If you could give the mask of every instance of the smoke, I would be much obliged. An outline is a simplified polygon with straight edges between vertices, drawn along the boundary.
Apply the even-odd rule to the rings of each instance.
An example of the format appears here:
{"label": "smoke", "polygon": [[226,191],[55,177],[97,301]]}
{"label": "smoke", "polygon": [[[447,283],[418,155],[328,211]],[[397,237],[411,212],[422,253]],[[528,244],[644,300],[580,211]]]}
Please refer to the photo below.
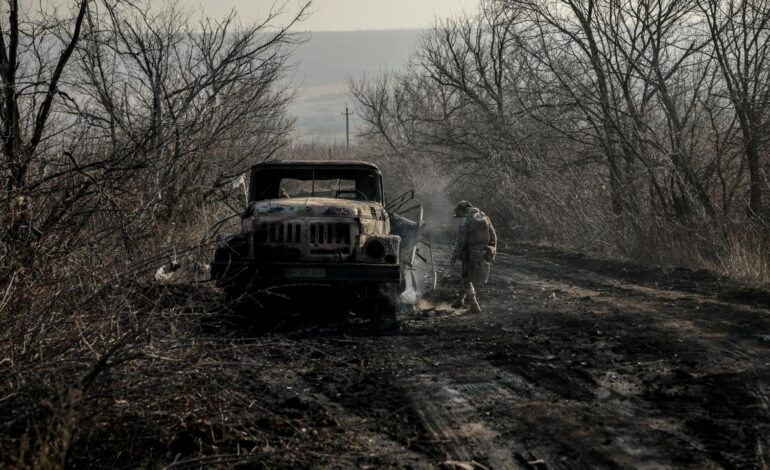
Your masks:
{"label": "smoke", "polygon": [[436,274],[433,270],[434,266],[440,264],[440,260],[433,258],[440,255],[434,250],[437,244],[443,244],[452,242],[455,235],[454,208],[456,203],[451,195],[452,178],[446,174],[442,174],[432,165],[426,165],[422,172],[431,175],[423,180],[415,189],[415,201],[423,206],[423,225],[420,239],[424,242],[434,244],[434,249],[429,248],[426,243],[418,243],[418,254],[415,258],[413,268],[406,272],[406,278],[407,287],[401,295],[401,302],[414,306],[419,311],[439,308],[424,298],[433,290]]}
{"label": "smoke", "polygon": [[412,305],[417,305],[419,301],[422,296],[422,293],[417,291],[409,284],[408,289],[401,293],[400,297],[400,301],[405,304]]}
{"label": "smoke", "polygon": [[[453,218],[455,204],[460,199],[467,199],[463,186],[468,178],[458,178],[457,174],[441,162],[430,158],[404,158],[400,155],[382,155],[364,147],[356,147],[356,157],[376,163],[383,172],[386,195],[394,198],[408,189],[414,189],[415,195],[414,204],[420,204],[423,208],[423,226],[421,240],[436,243],[452,243],[456,233],[455,223]],[[412,270],[406,272],[406,290],[400,294],[400,301],[404,304],[413,305],[420,309],[424,302],[424,297],[432,290],[434,281],[430,249],[425,244],[418,243],[419,254],[426,260],[416,257]],[[413,284],[412,275],[414,275],[416,288]],[[413,205],[408,203],[405,208]]]}
{"label": "smoke", "polygon": [[430,293],[433,288],[435,281],[434,276],[437,276],[433,269],[435,261],[432,257],[436,256],[435,251],[431,250],[425,245],[421,244],[420,255],[423,259],[416,257],[413,267],[405,272],[406,280],[406,288],[400,295],[400,300],[402,303],[415,306],[419,310],[425,296]]}

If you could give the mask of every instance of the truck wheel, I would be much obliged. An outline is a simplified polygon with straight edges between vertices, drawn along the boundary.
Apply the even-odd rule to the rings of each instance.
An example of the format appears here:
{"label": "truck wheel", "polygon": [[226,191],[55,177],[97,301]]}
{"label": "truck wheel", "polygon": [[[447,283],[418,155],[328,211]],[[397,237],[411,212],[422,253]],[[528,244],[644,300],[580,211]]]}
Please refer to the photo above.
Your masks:
{"label": "truck wheel", "polygon": [[234,282],[225,286],[224,287],[224,305],[238,312],[244,306],[246,299],[246,285],[239,282]]}
{"label": "truck wheel", "polygon": [[254,289],[251,277],[242,275],[231,279],[223,286],[224,294],[224,299],[225,305],[237,312],[241,313],[250,310],[255,304],[254,298],[250,295]]}
{"label": "truck wheel", "polygon": [[398,321],[396,315],[399,308],[398,295],[395,290],[398,286],[391,284],[383,284],[379,286],[379,296],[369,301],[369,309],[372,327],[376,330],[393,330],[398,328]]}

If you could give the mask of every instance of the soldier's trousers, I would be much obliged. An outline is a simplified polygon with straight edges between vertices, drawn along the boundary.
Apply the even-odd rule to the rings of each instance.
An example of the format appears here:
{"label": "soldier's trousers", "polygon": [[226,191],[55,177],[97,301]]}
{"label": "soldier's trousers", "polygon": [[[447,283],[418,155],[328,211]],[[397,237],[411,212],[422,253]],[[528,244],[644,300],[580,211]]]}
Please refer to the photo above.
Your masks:
{"label": "soldier's trousers", "polygon": [[475,291],[474,284],[478,286],[486,283],[488,279],[490,265],[484,260],[483,255],[470,257],[462,262],[461,275],[461,295],[475,296]]}

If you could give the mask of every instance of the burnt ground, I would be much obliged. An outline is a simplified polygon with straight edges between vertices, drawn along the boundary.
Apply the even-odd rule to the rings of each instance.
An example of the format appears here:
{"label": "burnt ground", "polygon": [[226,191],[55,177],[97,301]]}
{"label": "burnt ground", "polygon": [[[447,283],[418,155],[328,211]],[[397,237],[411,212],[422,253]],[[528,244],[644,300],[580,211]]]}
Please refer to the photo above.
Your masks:
{"label": "burnt ground", "polygon": [[[240,393],[244,413],[253,413],[264,439],[230,449],[230,460],[201,459],[199,436],[182,436],[189,445],[174,443],[158,463],[194,467],[247,461],[249,466],[298,467],[613,468],[768,468],[770,461],[770,294],[704,272],[652,269],[527,246],[517,246],[500,252],[490,282],[479,295],[484,313],[474,315],[448,308],[457,281],[446,263],[439,263],[439,289],[421,302],[421,311],[402,315],[400,330],[373,334],[353,316],[340,322],[316,322],[311,311],[301,320],[270,326],[223,326],[209,334],[256,346],[239,349],[256,366],[243,373],[252,390],[231,390],[223,383],[222,393]],[[436,259],[447,260],[447,252],[438,252]]]}

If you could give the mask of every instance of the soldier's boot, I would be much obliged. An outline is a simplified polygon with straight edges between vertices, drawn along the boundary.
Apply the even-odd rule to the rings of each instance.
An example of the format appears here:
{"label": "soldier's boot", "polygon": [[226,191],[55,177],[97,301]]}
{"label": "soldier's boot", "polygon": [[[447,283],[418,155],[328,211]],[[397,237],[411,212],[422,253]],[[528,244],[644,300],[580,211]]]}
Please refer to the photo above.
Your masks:
{"label": "soldier's boot", "polygon": [[479,305],[475,296],[471,296],[469,300],[470,306],[469,313],[481,313],[481,310]]}
{"label": "soldier's boot", "polygon": [[460,308],[464,308],[465,306],[465,294],[461,293],[452,305],[452,308],[458,309]]}

